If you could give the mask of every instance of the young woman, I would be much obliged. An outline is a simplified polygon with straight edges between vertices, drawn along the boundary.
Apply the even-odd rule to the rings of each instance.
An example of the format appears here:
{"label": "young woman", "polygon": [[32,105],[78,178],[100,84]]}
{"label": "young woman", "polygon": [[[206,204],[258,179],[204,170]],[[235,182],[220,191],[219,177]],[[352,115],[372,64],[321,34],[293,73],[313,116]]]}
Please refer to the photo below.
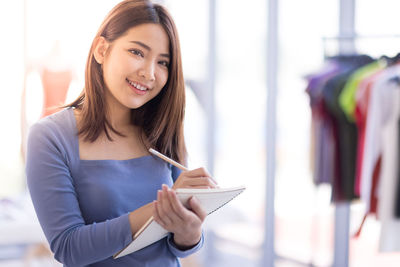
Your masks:
{"label": "young woman", "polygon": [[[31,127],[28,142],[26,171],[28,184],[35,210],[55,258],[66,266],[180,266],[179,259],[198,251],[203,244],[202,227],[206,214],[194,197],[190,202],[191,209],[187,209],[177,200],[174,189],[184,187],[210,188],[215,186],[210,176],[203,168],[184,172],[147,153],[151,147],[181,163],[186,163],[186,153],[183,132],[185,93],[178,36],[172,18],[162,6],[143,0],[129,0],[119,3],[106,17],[92,43],[86,66],[85,87],[78,99],[59,112],[43,119]],[[134,253],[114,260],[112,256],[132,241],[132,237],[150,216],[171,233],[168,237]]]}

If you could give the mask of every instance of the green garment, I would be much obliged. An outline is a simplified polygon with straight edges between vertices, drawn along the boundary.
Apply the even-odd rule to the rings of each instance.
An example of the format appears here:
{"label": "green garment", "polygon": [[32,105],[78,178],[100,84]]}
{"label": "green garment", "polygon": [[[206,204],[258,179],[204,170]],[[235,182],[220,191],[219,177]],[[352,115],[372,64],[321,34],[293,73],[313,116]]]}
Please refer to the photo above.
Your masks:
{"label": "green garment", "polygon": [[355,120],[356,97],[356,93],[359,85],[364,79],[385,68],[386,66],[386,62],[382,60],[378,60],[371,63],[360,68],[353,73],[345,84],[343,89],[340,94],[338,99],[339,105],[345,114],[347,118],[350,122],[354,122]]}

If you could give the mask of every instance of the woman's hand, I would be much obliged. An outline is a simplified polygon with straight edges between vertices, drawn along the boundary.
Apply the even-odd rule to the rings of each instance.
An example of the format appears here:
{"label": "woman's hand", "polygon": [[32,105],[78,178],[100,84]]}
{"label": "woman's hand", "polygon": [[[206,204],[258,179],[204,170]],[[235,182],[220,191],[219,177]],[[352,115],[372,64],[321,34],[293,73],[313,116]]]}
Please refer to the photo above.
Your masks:
{"label": "woman's hand", "polygon": [[201,228],[207,214],[196,199],[192,197],[189,201],[190,209],[185,208],[178,198],[174,190],[170,189],[166,185],[162,185],[162,189],[157,192],[157,201],[154,201],[154,212],[153,216],[155,221],[168,231],[174,233],[174,241],[178,248],[185,249],[195,246],[201,240]]}
{"label": "woman's hand", "polygon": [[210,174],[203,168],[199,168],[189,171],[183,171],[179,176],[175,182],[172,188],[174,189],[181,188],[216,188],[217,186],[216,182],[212,179]]}

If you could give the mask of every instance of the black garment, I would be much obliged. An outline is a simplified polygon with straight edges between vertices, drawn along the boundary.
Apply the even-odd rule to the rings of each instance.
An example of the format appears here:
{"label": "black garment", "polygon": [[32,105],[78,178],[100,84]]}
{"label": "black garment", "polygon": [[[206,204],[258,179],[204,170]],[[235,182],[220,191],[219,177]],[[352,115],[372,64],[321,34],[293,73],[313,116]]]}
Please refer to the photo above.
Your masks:
{"label": "black garment", "polygon": [[335,148],[334,180],[332,186],[332,201],[342,201],[351,200],[357,197],[354,191],[355,176],[356,170],[357,144],[357,128],[354,122],[349,121],[339,104],[338,98],[348,80],[355,70],[374,61],[370,56],[355,56],[354,58],[347,56],[338,62],[343,64],[343,71],[339,74],[329,80],[326,84],[323,90],[323,97],[325,106],[329,114],[327,119],[331,121],[334,131]]}

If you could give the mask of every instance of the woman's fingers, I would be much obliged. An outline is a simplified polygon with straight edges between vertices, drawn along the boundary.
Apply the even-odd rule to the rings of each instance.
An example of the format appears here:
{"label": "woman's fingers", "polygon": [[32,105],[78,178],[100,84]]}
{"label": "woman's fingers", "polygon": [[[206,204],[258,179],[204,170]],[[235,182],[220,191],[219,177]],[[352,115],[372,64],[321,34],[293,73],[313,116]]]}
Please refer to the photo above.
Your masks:
{"label": "woman's fingers", "polygon": [[204,167],[203,167],[188,171],[187,172],[187,176],[190,177],[206,177],[210,178],[213,182],[214,184],[218,184],[216,182]]}
{"label": "woman's fingers", "polygon": [[174,184],[173,188],[175,189],[180,188],[194,187],[199,188],[215,188],[218,186],[217,185],[211,177],[197,176],[199,177],[189,177],[184,174],[182,174]]}
{"label": "woman's fingers", "polygon": [[191,197],[189,201],[189,204],[193,212],[199,217],[202,222],[204,221],[207,215],[207,213],[203,208],[200,203],[195,197]]}
{"label": "woman's fingers", "polygon": [[182,221],[187,221],[189,216],[191,215],[191,212],[187,210],[179,200],[176,194],[173,190],[171,190],[167,193],[169,193],[170,203],[171,201],[171,206],[173,210]]}
{"label": "woman's fingers", "polygon": [[189,204],[191,211],[190,211],[183,206],[183,205],[179,200],[176,194],[173,190],[169,190],[168,195],[170,200],[170,204],[173,211],[182,221],[188,221],[192,219],[191,216],[196,216],[201,220],[199,221],[203,222],[207,215],[206,211],[203,208],[200,203],[195,197],[191,197],[189,200]]}
{"label": "woman's fingers", "polygon": [[159,212],[159,205],[158,201],[154,200],[153,202],[154,206],[154,210],[153,215],[154,220],[163,227],[165,228],[166,223],[163,221],[162,217]]}
{"label": "woman's fingers", "polygon": [[183,171],[175,182],[172,189],[183,188],[217,188],[218,186],[216,182],[206,170],[206,169],[202,167],[203,168],[198,168],[193,170],[187,171]]}
{"label": "woman's fingers", "polygon": [[181,245],[191,245],[196,244],[201,237],[201,226],[207,214],[201,206],[199,201],[192,197],[189,201],[189,209],[185,208],[178,198],[175,191],[169,189],[166,185],[162,185],[162,189],[157,192],[157,201],[154,202],[154,219],[165,229],[170,232],[174,233],[174,241]]}
{"label": "woman's fingers", "polygon": [[157,201],[155,204],[155,208],[156,214],[163,226],[171,224],[172,221],[170,217],[169,216],[168,208],[166,206],[165,195],[164,197],[162,191],[159,190],[157,193]]}
{"label": "woman's fingers", "polygon": [[213,181],[210,177],[194,177],[196,178],[192,178],[188,179],[184,182],[187,186],[194,187],[212,188],[216,186],[214,182]]}
{"label": "woman's fingers", "polygon": [[169,227],[171,226],[180,224],[182,221],[182,219],[173,206],[177,204],[178,203],[171,203],[175,200],[168,195],[172,194],[170,193],[175,194],[175,193],[168,189],[167,185],[163,185],[161,190],[158,191],[157,196],[157,201],[155,204],[155,212],[156,210],[155,218],[157,217],[163,224],[162,226],[165,228],[164,226]]}
{"label": "woman's fingers", "polygon": [[185,172],[187,173],[187,176],[192,177],[211,177],[211,176],[205,168],[201,167],[202,168],[199,168]]}

